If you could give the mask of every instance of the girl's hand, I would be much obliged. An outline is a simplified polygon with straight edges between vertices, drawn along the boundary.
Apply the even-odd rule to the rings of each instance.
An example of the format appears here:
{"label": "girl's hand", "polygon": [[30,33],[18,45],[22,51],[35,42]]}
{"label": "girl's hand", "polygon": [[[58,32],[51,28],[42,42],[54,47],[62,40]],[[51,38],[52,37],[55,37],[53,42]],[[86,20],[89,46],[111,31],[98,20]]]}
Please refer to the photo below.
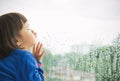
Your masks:
{"label": "girl's hand", "polygon": [[37,44],[33,46],[33,51],[32,49],[33,54],[38,62],[39,61],[40,61],[45,53],[45,50],[42,50],[42,43],[38,42]]}

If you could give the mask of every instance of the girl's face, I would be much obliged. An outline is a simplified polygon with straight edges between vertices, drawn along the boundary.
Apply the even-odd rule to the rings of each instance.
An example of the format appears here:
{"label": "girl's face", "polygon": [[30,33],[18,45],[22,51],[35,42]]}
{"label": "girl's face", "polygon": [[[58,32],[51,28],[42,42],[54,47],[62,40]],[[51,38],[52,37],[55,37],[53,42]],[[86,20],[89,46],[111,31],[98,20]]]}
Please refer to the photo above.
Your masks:
{"label": "girl's face", "polygon": [[21,46],[22,47],[27,50],[31,47],[36,43],[36,33],[32,30],[29,28],[29,24],[26,22],[20,32],[21,39],[20,37],[19,42]]}

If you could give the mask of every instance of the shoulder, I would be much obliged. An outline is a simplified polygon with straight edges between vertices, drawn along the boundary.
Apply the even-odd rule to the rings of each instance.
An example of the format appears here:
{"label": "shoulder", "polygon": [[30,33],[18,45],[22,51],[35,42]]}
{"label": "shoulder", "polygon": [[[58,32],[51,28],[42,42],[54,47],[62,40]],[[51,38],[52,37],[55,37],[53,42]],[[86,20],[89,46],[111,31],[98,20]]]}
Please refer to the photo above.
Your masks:
{"label": "shoulder", "polygon": [[21,55],[26,54],[30,54],[30,52],[25,50],[20,49],[16,49],[12,51],[11,54],[20,54]]}
{"label": "shoulder", "polygon": [[17,50],[13,50],[11,53],[11,55],[16,57],[22,61],[22,60],[25,61],[25,60],[28,61],[26,60],[32,61],[36,61],[36,60],[32,53],[28,51],[20,49],[16,49]]}
{"label": "shoulder", "polygon": [[24,57],[28,56],[32,56],[34,55],[30,52],[25,50],[19,49],[15,49],[17,50],[13,50],[11,53],[11,55],[20,56]]}

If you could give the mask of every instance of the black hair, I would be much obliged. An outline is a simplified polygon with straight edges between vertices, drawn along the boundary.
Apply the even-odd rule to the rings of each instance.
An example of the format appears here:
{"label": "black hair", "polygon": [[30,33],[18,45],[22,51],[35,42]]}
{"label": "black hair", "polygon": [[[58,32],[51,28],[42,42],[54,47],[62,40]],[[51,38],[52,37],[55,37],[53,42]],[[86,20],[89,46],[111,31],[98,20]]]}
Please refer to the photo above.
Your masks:
{"label": "black hair", "polygon": [[19,34],[19,33],[23,26],[27,21],[26,17],[23,15],[19,13],[13,12],[9,13],[7,13],[0,16],[0,58],[3,58],[8,56],[12,50],[21,48],[18,46],[16,40],[17,42],[17,37],[21,36]]}

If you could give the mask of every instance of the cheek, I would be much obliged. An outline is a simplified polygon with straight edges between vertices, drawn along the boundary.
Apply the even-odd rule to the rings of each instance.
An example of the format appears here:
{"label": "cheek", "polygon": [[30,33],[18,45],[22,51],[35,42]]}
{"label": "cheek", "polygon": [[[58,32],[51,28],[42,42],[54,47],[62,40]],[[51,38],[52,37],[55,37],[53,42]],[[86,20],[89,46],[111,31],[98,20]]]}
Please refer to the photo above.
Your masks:
{"label": "cheek", "polygon": [[34,45],[36,43],[36,39],[34,35],[30,34],[26,34],[25,36],[24,34],[24,43],[28,45]]}

